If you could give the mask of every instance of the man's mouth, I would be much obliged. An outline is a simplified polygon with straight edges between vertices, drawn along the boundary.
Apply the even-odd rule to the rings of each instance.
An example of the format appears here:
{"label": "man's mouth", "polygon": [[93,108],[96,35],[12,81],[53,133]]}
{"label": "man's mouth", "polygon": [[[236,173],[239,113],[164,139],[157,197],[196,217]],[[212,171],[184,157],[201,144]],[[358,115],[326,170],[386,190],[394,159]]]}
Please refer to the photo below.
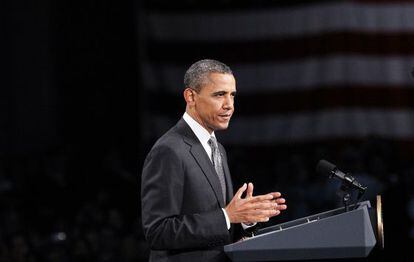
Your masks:
{"label": "man's mouth", "polygon": [[230,120],[231,116],[231,114],[221,114],[218,116],[226,120]]}

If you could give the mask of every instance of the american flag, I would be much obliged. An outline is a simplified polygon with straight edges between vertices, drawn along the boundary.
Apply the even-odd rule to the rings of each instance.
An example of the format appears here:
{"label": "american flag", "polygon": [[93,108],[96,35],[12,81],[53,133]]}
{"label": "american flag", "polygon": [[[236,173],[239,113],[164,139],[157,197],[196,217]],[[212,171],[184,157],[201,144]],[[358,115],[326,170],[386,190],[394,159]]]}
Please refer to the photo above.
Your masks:
{"label": "american flag", "polygon": [[237,81],[236,111],[228,130],[219,135],[224,144],[247,146],[256,145],[303,143],[344,139],[362,139],[373,136],[398,141],[411,141],[414,137],[414,81],[409,74],[414,64],[414,1],[371,1],[367,0],[351,1],[229,1],[210,3],[194,1],[150,1],[141,15],[141,45],[142,55],[141,70],[144,87],[143,92],[144,115],[142,124],[144,137],[149,140],[158,137],[176,122],[184,111],[185,105],[182,96],[184,74],[189,65],[200,59],[210,58],[219,60],[231,66]]}

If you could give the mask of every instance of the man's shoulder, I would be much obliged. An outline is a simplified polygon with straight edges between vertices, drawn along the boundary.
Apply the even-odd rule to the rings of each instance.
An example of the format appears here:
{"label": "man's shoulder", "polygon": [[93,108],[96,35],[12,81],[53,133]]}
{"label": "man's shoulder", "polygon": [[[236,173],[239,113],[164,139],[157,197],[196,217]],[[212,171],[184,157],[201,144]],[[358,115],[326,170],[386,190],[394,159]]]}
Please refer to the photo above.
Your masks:
{"label": "man's shoulder", "polygon": [[182,126],[185,124],[180,121],[174,126],[165,133],[157,140],[152,148],[152,150],[162,149],[179,150],[184,146],[186,145],[185,141],[186,133],[185,126]]}
{"label": "man's shoulder", "polygon": [[177,131],[175,127],[173,127],[159,138],[154,145],[154,147],[171,147],[173,148],[183,143],[183,135],[178,132]]}

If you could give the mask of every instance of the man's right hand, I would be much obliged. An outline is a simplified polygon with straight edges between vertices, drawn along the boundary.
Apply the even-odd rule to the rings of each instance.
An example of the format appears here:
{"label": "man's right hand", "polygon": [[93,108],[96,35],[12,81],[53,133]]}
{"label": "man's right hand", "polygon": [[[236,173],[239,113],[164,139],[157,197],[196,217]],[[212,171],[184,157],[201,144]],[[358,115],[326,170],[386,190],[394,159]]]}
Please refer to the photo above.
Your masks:
{"label": "man's right hand", "polygon": [[273,201],[274,195],[270,194],[255,196],[251,196],[244,198],[242,198],[243,193],[247,190],[247,185],[246,183],[241,187],[240,187],[230,202],[225,209],[231,223],[254,222],[265,222],[269,221],[269,218],[280,214],[277,203]]}

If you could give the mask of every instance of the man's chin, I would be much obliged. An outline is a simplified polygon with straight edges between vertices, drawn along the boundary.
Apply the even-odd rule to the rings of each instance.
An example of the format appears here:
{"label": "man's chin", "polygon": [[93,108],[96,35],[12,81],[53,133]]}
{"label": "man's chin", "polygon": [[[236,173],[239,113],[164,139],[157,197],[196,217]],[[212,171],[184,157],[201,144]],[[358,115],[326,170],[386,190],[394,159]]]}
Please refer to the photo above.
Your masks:
{"label": "man's chin", "polygon": [[228,128],[229,124],[228,121],[227,123],[218,125],[216,125],[214,130],[218,131],[221,130],[225,130]]}

